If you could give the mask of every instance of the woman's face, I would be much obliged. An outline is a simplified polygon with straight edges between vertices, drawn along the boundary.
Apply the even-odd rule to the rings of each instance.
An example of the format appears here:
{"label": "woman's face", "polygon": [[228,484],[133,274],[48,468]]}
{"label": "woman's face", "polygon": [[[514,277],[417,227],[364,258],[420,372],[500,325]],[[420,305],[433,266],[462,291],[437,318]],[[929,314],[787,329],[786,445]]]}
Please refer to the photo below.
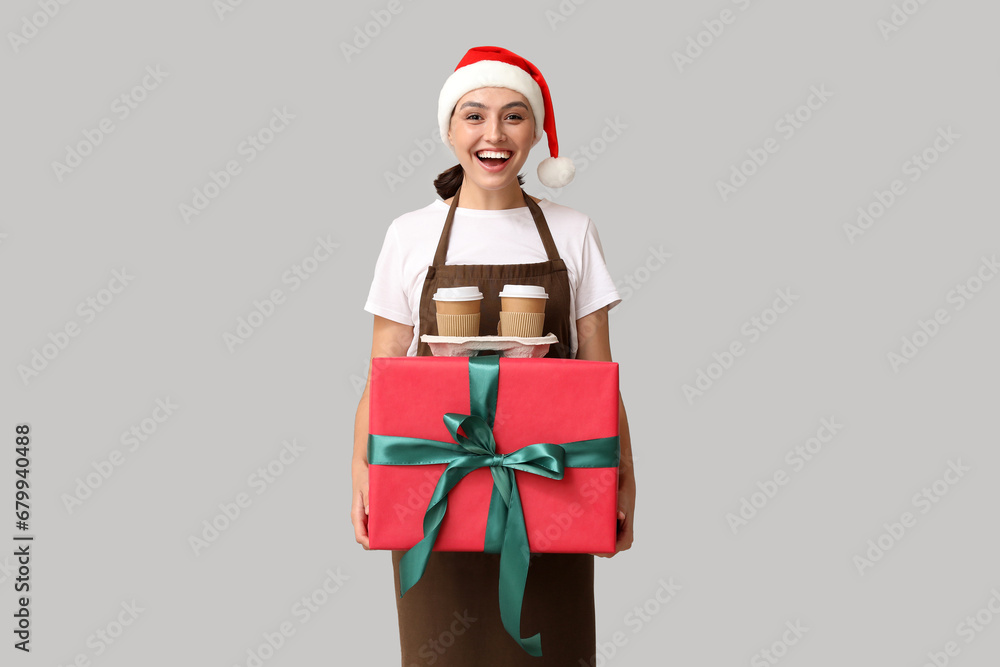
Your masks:
{"label": "woman's face", "polygon": [[506,88],[488,87],[470,91],[459,100],[452,115],[448,137],[465,172],[466,184],[469,180],[484,190],[499,190],[516,181],[517,175],[524,164],[530,150],[536,144],[534,116],[526,98],[518,92]]}

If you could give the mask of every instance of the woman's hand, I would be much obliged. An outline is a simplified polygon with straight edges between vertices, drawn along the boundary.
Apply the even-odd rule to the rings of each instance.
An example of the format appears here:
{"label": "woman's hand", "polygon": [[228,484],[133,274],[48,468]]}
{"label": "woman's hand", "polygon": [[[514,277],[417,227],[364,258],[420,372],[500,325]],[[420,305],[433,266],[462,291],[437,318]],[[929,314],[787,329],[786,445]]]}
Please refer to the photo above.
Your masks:
{"label": "woman's hand", "polygon": [[363,461],[354,461],[352,475],[352,489],[353,499],[351,511],[351,518],[354,528],[356,541],[366,549],[370,548],[367,528],[368,506],[368,464]]}
{"label": "woman's hand", "polygon": [[[609,558],[618,553],[627,550],[632,546],[633,538],[633,522],[635,499],[635,490],[634,479],[623,479],[624,483],[619,485],[618,504],[618,519],[617,536],[614,554],[593,554],[602,557]],[[622,478],[625,478],[625,471],[621,471]]]}
{"label": "woman's hand", "polygon": [[367,458],[367,445],[369,425],[369,392],[371,376],[371,359],[375,357],[402,357],[406,355],[413,338],[413,327],[374,315],[372,351],[369,361],[369,376],[356,413],[352,467],[352,495],[350,516],[354,529],[356,541],[366,549],[369,549],[368,522],[369,499],[368,501],[369,466]]}
{"label": "woman's hand", "polygon": [[[611,554],[592,554],[603,557],[610,557],[631,547],[633,542],[634,511],[635,503],[635,482],[630,435],[624,404],[619,393],[619,427],[620,449],[618,498],[618,525],[615,552]],[[578,346],[576,358],[598,361],[613,361],[611,354],[608,321],[608,308],[604,307],[577,320],[577,330]]]}
{"label": "woman's hand", "polygon": [[[592,555],[609,558],[622,551],[628,550],[632,546],[633,538],[635,495],[635,484],[630,445],[625,456],[625,448],[623,448],[619,466],[618,508],[617,519],[617,535],[614,553],[597,553]],[[620,397],[620,438],[624,441],[628,436],[628,429],[624,406]]]}

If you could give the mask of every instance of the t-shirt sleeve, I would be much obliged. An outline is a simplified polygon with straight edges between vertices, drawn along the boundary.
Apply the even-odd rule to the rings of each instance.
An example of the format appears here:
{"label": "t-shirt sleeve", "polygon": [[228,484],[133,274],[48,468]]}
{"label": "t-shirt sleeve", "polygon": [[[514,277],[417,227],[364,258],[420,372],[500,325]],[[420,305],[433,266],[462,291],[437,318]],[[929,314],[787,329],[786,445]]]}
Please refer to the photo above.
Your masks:
{"label": "t-shirt sleeve", "polygon": [[610,306],[609,310],[620,303],[621,299],[614,282],[608,270],[597,229],[592,220],[588,220],[582,251],[580,270],[580,282],[577,288],[576,299],[576,318],[579,319],[605,306]]}
{"label": "t-shirt sleeve", "polygon": [[395,226],[389,225],[381,251],[375,266],[374,276],[364,308],[367,312],[404,324],[412,326],[413,322],[407,297],[403,284],[402,272],[403,258]]}

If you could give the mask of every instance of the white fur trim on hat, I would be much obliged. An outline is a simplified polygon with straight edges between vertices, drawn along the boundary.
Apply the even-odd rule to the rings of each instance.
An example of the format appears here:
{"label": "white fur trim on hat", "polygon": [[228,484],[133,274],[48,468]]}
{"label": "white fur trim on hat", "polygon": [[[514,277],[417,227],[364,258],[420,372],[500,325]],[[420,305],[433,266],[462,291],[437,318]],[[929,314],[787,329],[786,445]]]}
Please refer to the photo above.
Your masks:
{"label": "white fur trim on hat", "polygon": [[501,87],[510,89],[520,93],[527,99],[535,120],[535,138],[542,137],[545,111],[543,98],[540,87],[528,73],[520,68],[503,62],[491,60],[482,60],[457,69],[446,81],[440,93],[438,115],[442,141],[454,151],[447,138],[453,110],[458,101],[468,92],[485,87]]}

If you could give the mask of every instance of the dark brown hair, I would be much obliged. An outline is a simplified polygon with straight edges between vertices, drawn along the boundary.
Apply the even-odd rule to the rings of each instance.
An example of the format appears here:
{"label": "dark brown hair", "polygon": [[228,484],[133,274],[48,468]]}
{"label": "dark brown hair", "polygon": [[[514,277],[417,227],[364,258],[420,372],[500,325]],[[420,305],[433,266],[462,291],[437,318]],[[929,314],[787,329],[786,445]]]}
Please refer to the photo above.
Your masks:
{"label": "dark brown hair", "polygon": [[[434,180],[433,184],[439,196],[443,199],[447,199],[454,196],[462,182],[464,178],[464,171],[460,163],[444,171]],[[520,186],[524,186],[524,181],[523,174],[518,174],[518,182]]]}

